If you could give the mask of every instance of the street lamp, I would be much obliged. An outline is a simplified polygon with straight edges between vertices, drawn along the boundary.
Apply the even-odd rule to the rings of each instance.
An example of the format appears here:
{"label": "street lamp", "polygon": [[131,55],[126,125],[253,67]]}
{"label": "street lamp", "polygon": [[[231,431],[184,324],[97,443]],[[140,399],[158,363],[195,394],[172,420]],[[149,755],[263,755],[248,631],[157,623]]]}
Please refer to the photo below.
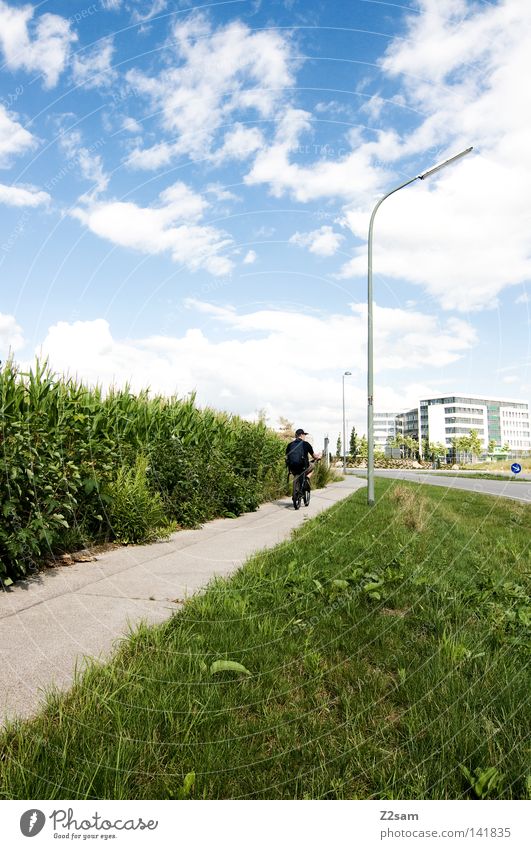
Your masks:
{"label": "street lamp", "polygon": [[438,171],[461,158],[471,152],[473,148],[469,147],[465,150],[436,166],[415,177],[411,178],[392,189],[379,200],[373,210],[370,220],[368,238],[368,376],[367,380],[368,392],[367,421],[368,454],[367,465],[367,499],[369,507],[375,504],[374,488],[374,456],[373,433],[374,429],[373,392],[373,303],[372,280],[372,258],[373,224],[376,213],[381,204],[391,195],[419,179],[423,180]]}
{"label": "street lamp", "polygon": [[344,371],[342,378],[342,384],[343,390],[342,394],[343,406],[343,474],[346,474],[346,446],[345,423],[345,376],[350,376],[352,373],[349,371]]}

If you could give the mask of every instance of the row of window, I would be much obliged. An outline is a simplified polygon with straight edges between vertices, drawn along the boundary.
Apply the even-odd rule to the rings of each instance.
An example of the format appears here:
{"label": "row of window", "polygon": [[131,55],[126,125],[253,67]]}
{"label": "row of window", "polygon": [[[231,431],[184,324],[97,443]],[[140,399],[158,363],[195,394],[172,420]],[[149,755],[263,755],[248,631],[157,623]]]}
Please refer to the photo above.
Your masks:
{"label": "row of window", "polygon": [[459,413],[476,414],[482,415],[484,411],[482,408],[450,407],[445,407],[445,414]]}
{"label": "row of window", "polygon": [[445,422],[448,423],[472,424],[475,425],[483,425],[484,423],[483,419],[475,419],[459,417],[445,417]]}
{"label": "row of window", "polygon": [[[446,433],[454,434],[458,434],[469,435],[470,433],[470,428],[454,427],[446,427]],[[478,428],[477,431],[478,435],[482,436],[484,432],[482,428]]]}
{"label": "row of window", "polygon": [[[494,402],[493,400],[461,397],[453,396],[453,397],[425,400],[420,402],[421,407],[438,404],[461,404],[480,405],[487,406],[492,411],[499,409],[505,402]],[[528,409],[527,403],[515,403],[510,406],[515,409],[524,410],[524,411]]]}

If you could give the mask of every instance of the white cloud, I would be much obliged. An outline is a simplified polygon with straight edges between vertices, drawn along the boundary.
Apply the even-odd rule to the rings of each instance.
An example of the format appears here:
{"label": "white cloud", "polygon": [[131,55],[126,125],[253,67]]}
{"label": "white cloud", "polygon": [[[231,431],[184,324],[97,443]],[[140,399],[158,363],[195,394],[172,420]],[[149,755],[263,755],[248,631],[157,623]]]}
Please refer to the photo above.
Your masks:
{"label": "white cloud", "polygon": [[249,250],[246,254],[243,260],[244,265],[245,264],[252,264],[256,261],[257,257],[257,253],[253,250]]}
{"label": "white cloud", "polygon": [[235,127],[225,134],[222,146],[211,157],[215,164],[219,164],[227,160],[244,160],[248,158],[260,148],[263,144],[263,137],[261,131],[254,127],[246,127],[240,124],[236,124]]}
{"label": "white cloud", "polygon": [[77,40],[77,36],[70,30],[70,21],[55,14],[45,13],[32,21],[36,8],[28,4],[18,9],[0,0],[0,43],[7,67],[13,71],[23,69],[29,72],[36,71],[43,73],[45,87],[50,88],[54,86],[65,67],[70,53],[70,45]]}
{"label": "white cloud", "polygon": [[18,116],[13,113],[9,114],[4,105],[0,104],[0,168],[5,168],[9,166],[13,157],[32,149],[36,146],[37,141],[33,135],[28,131],[16,120]]}
{"label": "white cloud", "polygon": [[[173,62],[158,77],[150,77],[137,70],[129,71],[127,79],[137,92],[149,98],[155,108],[162,111],[163,125],[175,141],[155,145],[151,159],[149,149],[136,151],[129,159],[129,165],[157,168],[177,155],[188,155],[195,159],[211,155],[214,151],[218,130],[225,124],[231,123],[237,111],[261,118],[273,118],[285,97],[284,89],[293,83],[291,47],[288,38],[274,31],[252,31],[240,21],[234,21],[214,31],[205,16],[195,14],[175,24],[170,43]],[[256,150],[260,140],[259,130],[239,127],[227,134],[224,140],[227,154],[241,156]]]}
{"label": "white cloud", "polygon": [[[520,83],[531,75],[531,55],[527,47],[531,36],[531,6],[522,0],[485,6],[472,5],[461,0],[421,0],[421,14],[410,18],[408,38],[393,41],[382,62],[383,72],[399,77],[407,103],[427,116],[415,130],[401,139],[394,152],[395,158],[421,153],[426,166],[474,143],[477,152],[430,179],[428,185],[411,187],[385,202],[376,218],[374,265],[376,272],[420,284],[445,308],[465,311],[494,307],[503,288],[520,283],[531,278],[531,232],[527,200],[531,193],[531,173],[528,163],[531,135],[528,118],[531,108],[531,90]],[[371,206],[364,202],[349,209],[345,220],[355,236],[365,241]],[[360,247],[353,260],[342,268],[342,276],[366,274],[366,247]]]}
{"label": "white cloud", "polygon": [[105,173],[101,156],[82,144],[82,137],[80,131],[69,131],[60,133],[58,140],[60,146],[70,160],[77,163],[82,177],[91,183],[91,189],[82,199],[88,201],[95,198],[108,188],[109,176]]}
{"label": "white cloud", "polygon": [[237,195],[227,189],[220,183],[211,183],[206,186],[205,191],[206,194],[212,194],[216,200],[221,201],[238,201],[239,199]]}
{"label": "white cloud", "polygon": [[311,232],[303,233],[296,232],[289,240],[292,243],[304,247],[308,247],[310,252],[320,256],[331,256],[335,254],[344,238],[342,234],[336,233],[331,226],[325,225],[320,228]]}
{"label": "white cloud", "polygon": [[[354,303],[350,315],[308,315],[280,310],[239,311],[189,299],[185,305],[196,313],[190,328],[179,338],[160,335],[137,339],[115,339],[107,321],[100,319],[94,321],[60,322],[49,329],[40,354],[47,355],[53,368],[77,374],[88,381],[109,384],[130,382],[134,391],[147,386],[158,392],[183,394],[197,388],[199,403],[225,410],[229,398],[231,411],[252,417],[256,410],[265,406],[272,420],[284,415],[319,433],[340,429],[341,373],[349,363],[353,374],[347,387],[348,421],[364,421],[366,400],[365,363],[366,306]],[[475,343],[474,330],[465,322],[440,322],[430,315],[376,307],[375,314],[378,358],[376,364],[379,373],[384,369],[403,370],[399,391],[394,381],[380,379],[377,392],[378,408],[402,408],[418,400],[419,395],[427,392],[427,386],[413,377],[416,370],[456,361]],[[300,356],[300,338],[319,338],[320,346],[307,346],[302,363]]]}
{"label": "white cloud", "polygon": [[1,359],[5,359],[6,355],[11,351],[15,352],[24,346],[24,340],[21,327],[18,324],[14,316],[0,313],[0,343]]}
{"label": "white cloud", "polygon": [[[150,8],[146,10],[147,3],[143,0],[135,0],[135,2],[128,4],[128,8],[132,11],[132,19],[136,22],[145,22],[151,19],[163,11],[167,5],[167,0],[151,0],[151,4]],[[139,11],[137,7],[141,7],[143,11]]]}
{"label": "white cloud", "polygon": [[[245,180],[248,185],[268,184],[272,195],[280,197],[287,193],[299,201],[306,202],[328,197],[346,198],[374,196],[383,183],[384,172],[371,163],[375,157],[384,158],[396,142],[396,133],[381,133],[376,141],[361,145],[349,152],[345,150],[337,159],[324,160],[304,166],[292,161],[293,152],[299,147],[302,134],[311,130],[311,116],[309,112],[298,109],[288,108],[279,121],[273,143],[259,151]],[[350,136],[354,142],[356,136]]]}
{"label": "white cloud", "polygon": [[252,231],[253,238],[258,239],[270,239],[276,232],[276,228],[271,226],[261,225],[260,227],[256,228]]}
{"label": "white cloud", "polygon": [[[286,108],[273,141],[259,151],[245,180],[248,185],[266,185],[276,198],[288,194],[301,203],[327,198],[347,201],[346,222],[358,240],[365,243],[370,215],[375,203],[389,188],[472,144],[477,151],[470,157],[431,178],[423,190],[411,187],[385,203],[376,220],[374,263],[377,272],[422,285],[445,308],[465,311],[494,307],[503,289],[531,278],[531,231],[528,208],[531,191],[531,171],[528,163],[531,146],[531,88],[521,82],[531,77],[531,5],[525,0],[480,5],[462,0],[421,0],[419,12],[409,16],[406,34],[392,40],[380,63],[386,89],[392,84],[400,87],[399,95],[384,100],[378,95],[363,108],[380,117],[383,127],[367,142],[367,133],[357,129],[347,134],[346,150],[336,149],[333,158],[300,163],[300,153],[311,151],[312,145],[302,143],[312,131],[312,115],[299,109]],[[418,118],[416,127],[397,133],[394,111],[388,116],[381,106],[393,100]],[[366,275],[366,246],[356,248],[354,260],[343,267],[341,276]],[[340,107],[335,101],[319,105],[318,114]]]}
{"label": "white cloud", "polygon": [[30,186],[23,187],[19,186],[11,186],[0,184],[0,204],[18,207],[34,207],[48,203],[51,199],[49,194],[34,187]]}
{"label": "white cloud", "polygon": [[73,59],[72,68],[74,80],[77,84],[82,85],[87,88],[104,88],[113,85],[117,78],[117,74],[112,67],[112,60],[114,49],[112,36],[101,39],[93,48],[78,52]]}
{"label": "white cloud", "polygon": [[530,298],[527,292],[524,292],[518,296],[515,300],[515,304],[525,303],[525,304],[529,303],[530,299]]}
{"label": "white cloud", "polygon": [[[499,165],[490,158],[477,156],[469,162],[465,161],[438,183],[435,191],[425,184],[417,184],[389,199],[381,208],[375,221],[374,253],[373,262],[375,273],[408,280],[423,286],[444,308],[465,311],[495,306],[499,294],[505,286],[520,283],[531,276],[531,241],[527,216],[527,197],[522,191],[518,174],[509,167]],[[358,208],[347,211],[345,218],[347,224],[357,238],[364,239],[370,211]],[[367,267],[366,246],[356,247],[354,259],[343,267],[341,276],[365,276]]]}
{"label": "white cloud", "polygon": [[173,261],[182,263],[191,270],[203,269],[217,276],[229,273],[234,263],[222,252],[232,244],[232,240],[219,229],[199,223],[208,204],[202,197],[191,190],[183,182],[177,182],[159,194],[158,206],[142,207],[130,201],[92,201],[75,209],[72,213],[95,234],[118,245],[154,255],[170,251]]}
{"label": "white cloud", "polygon": [[133,133],[138,134],[142,133],[142,125],[132,117],[128,116],[123,119],[122,124],[123,129],[129,132]]}
{"label": "white cloud", "polygon": [[135,148],[128,156],[126,160],[126,165],[130,168],[140,170],[157,170],[162,167],[169,164],[178,150],[178,144],[170,144],[165,142],[161,142],[149,148]]}

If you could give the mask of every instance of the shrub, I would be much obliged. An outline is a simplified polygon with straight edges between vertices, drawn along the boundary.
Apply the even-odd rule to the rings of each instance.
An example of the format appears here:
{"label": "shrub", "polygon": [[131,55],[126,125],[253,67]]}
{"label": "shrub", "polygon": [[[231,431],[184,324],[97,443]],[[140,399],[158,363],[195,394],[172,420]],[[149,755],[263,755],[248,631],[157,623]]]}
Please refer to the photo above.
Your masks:
{"label": "shrub", "polygon": [[115,538],[122,543],[143,543],[152,541],[158,537],[167,535],[171,530],[165,514],[161,496],[150,489],[147,478],[147,459],[139,456],[133,468],[121,467],[114,482],[107,486],[108,502],[108,518]]}

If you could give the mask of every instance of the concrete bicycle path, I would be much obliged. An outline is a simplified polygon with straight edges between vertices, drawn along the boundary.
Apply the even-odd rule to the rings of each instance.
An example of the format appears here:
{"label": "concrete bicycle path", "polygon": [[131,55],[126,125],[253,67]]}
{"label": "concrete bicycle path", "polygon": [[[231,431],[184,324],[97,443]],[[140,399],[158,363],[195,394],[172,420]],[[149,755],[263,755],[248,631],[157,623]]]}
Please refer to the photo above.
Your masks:
{"label": "concrete bicycle path", "polygon": [[342,481],[312,492],[310,507],[295,511],[289,497],[262,505],[257,512],[244,514],[236,519],[217,519],[196,530],[185,530],[172,535],[169,540],[149,545],[115,549],[99,555],[95,561],[51,568],[0,593],[0,724],[16,717],[29,717],[39,709],[45,689],[54,686],[65,690],[72,682],[75,666],[82,667],[85,656],[103,659],[109,656],[114,644],[142,621],[152,624],[168,619],[191,594],[203,588],[215,576],[226,576],[237,569],[253,553],[288,539],[293,529],[366,485],[365,481],[350,475]]}

